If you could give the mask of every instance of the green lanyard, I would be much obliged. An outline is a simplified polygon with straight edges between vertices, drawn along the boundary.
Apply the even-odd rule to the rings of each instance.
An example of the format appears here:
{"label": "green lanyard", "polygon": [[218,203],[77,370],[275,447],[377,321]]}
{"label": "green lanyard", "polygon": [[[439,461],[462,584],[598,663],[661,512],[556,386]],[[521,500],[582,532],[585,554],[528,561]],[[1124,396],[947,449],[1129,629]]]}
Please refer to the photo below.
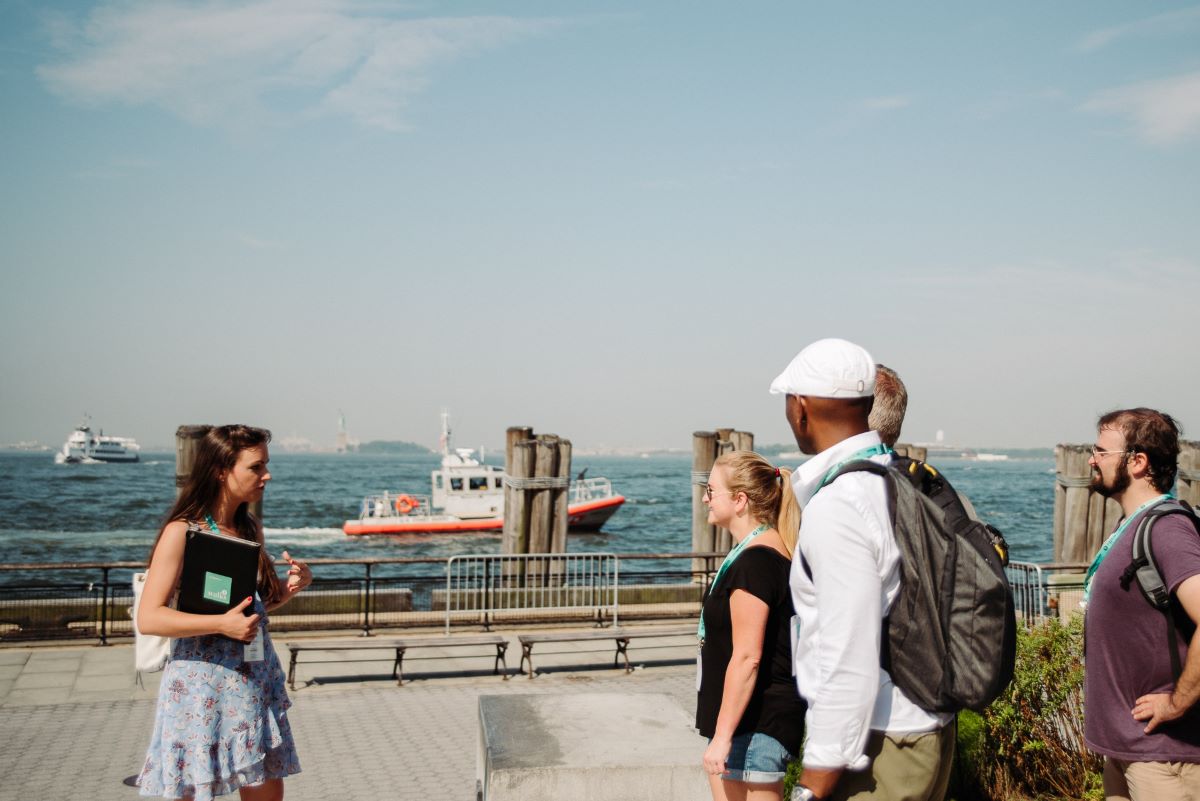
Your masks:
{"label": "green lanyard", "polygon": [[206,514],[205,518],[206,522],[211,529],[215,534],[221,534],[219,527],[215,521],[211,514]]}
{"label": "green lanyard", "polygon": [[828,484],[842,467],[851,462],[869,458],[873,456],[887,454],[893,451],[881,443],[857,451],[849,457],[839,462],[830,469],[826,474],[817,490],[818,491]]}
{"label": "green lanyard", "polygon": [[[768,530],[770,526],[764,523],[755,529],[731,549],[720,566],[709,589],[710,595],[715,588],[726,571],[734,562],[743,550],[758,536]],[[702,608],[698,628],[698,639],[702,645],[705,639],[705,628],[704,617]]]}
{"label": "green lanyard", "polygon": [[1160,502],[1174,497],[1172,493],[1166,493],[1150,500],[1140,506],[1123,520],[1116,530],[1108,537],[1095,557],[1089,568],[1085,577],[1083,602],[1085,606],[1090,596],[1090,587],[1092,579],[1112,547],[1131,521],[1137,517],[1148,508]]}

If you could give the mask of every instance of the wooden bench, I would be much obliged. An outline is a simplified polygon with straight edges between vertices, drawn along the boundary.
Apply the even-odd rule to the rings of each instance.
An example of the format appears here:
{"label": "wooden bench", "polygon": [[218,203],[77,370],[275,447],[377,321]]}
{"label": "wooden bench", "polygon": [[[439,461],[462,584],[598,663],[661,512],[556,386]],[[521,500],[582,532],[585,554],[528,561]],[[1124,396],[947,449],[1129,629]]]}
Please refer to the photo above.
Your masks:
{"label": "wooden bench", "polygon": [[[568,632],[548,632],[518,635],[518,639],[522,647],[520,672],[526,672],[529,678],[533,679],[532,652],[534,645],[541,643],[579,642],[613,640],[615,645],[614,668],[624,656],[626,673],[632,672],[633,667],[630,662],[627,649],[633,639],[668,637],[696,636],[696,625],[665,628],[631,629],[615,628]],[[528,671],[524,668],[528,663]]]}
{"label": "wooden bench", "polygon": [[[397,681],[398,686],[403,684],[402,665],[406,652],[413,649],[428,648],[446,648],[490,645],[496,647],[493,674],[500,672],[503,666],[502,676],[507,680],[508,672],[505,656],[509,640],[498,634],[479,634],[451,637],[443,635],[420,637],[380,638],[362,638],[350,640],[315,640],[284,643],[291,653],[288,675],[288,682],[293,691],[297,663],[301,652],[355,650],[390,650],[394,652],[394,661],[392,675]],[[317,664],[335,660],[317,660]]]}

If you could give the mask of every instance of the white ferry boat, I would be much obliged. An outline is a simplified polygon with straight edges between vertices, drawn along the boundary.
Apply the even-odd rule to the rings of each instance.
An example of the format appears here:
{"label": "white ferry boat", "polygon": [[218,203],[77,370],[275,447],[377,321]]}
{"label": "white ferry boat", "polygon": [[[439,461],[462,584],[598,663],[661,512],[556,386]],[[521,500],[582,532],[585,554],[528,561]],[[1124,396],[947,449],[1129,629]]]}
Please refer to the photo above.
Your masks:
{"label": "white ferry boat", "polygon": [[99,462],[130,463],[140,461],[140,447],[134,438],[120,437],[104,435],[102,431],[97,433],[92,431],[89,422],[86,421],[71,433],[60,451],[55,454],[55,463],[95,463]]}
{"label": "white ferry boat", "polygon": [[[431,495],[387,491],[363,498],[358,519],[344,521],[343,530],[347,535],[480,532],[503,529],[505,471],[500,467],[483,464],[475,458],[473,449],[451,449],[447,415],[442,413],[442,460],[440,468],[431,472]],[[601,477],[586,479],[581,476],[568,485],[568,526],[571,531],[598,531],[625,501],[624,497],[614,492],[609,479]]]}

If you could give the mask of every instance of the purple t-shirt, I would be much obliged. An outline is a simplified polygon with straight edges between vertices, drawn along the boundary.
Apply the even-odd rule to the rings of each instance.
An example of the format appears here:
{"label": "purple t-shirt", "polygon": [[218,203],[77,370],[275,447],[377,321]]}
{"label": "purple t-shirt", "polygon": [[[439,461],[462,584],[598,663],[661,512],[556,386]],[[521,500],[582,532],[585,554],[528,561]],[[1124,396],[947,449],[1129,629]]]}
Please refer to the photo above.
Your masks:
{"label": "purple t-shirt", "polygon": [[[1132,539],[1139,521],[1135,519],[1128,525],[1093,577],[1086,617],[1085,742],[1095,752],[1126,761],[1200,762],[1200,704],[1171,724],[1161,725],[1148,735],[1142,732],[1147,722],[1135,720],[1131,714],[1137,698],[1148,693],[1170,692],[1174,686],[1165,616],[1143,597],[1135,579],[1126,591],[1121,588],[1120,577],[1132,559]],[[1193,524],[1180,514],[1159,519],[1153,527],[1152,548],[1165,583],[1172,594],[1185,579],[1200,574],[1200,539]],[[1186,661],[1187,641],[1183,633],[1176,630],[1181,665]]]}

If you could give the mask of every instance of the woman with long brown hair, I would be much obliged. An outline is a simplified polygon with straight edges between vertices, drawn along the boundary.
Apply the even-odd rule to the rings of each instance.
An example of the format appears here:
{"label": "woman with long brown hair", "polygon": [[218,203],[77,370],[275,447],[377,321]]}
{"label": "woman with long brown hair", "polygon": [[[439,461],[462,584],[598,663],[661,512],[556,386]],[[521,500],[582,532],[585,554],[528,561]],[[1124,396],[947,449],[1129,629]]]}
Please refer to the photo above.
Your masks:
{"label": "woman with long brown hair", "polygon": [[311,569],[284,551],[282,557],[289,565],[286,581],[281,581],[264,546],[260,548],[257,591],[220,615],[187,614],[171,607],[181,575],[186,530],[199,525],[214,533],[264,544],[261,524],[248,511],[249,504],[260,499],[271,476],[268,470],[270,431],[240,425],[211,427],[199,441],[193,470],[155,541],[136,623],[141,633],[173,638],[171,653],[160,686],[153,736],[138,783],[142,795],[201,801],[238,790],[243,801],[280,801],[283,797],[283,778],[300,770],[286,711],[290,707],[283,670],[267,632],[267,612],[281,606],[312,582]]}
{"label": "woman with long brown hair", "polygon": [[701,735],[710,738],[703,760],[714,801],[780,801],[788,762],[799,752],[806,707],[792,678],[790,625],[794,610],[788,581],[792,554],[796,545],[800,515],[786,469],[777,469],[756,453],[740,451],[720,456],[711,471],[703,497],[709,508],[708,522],[728,529],[736,543],[721,565],[706,596],[701,613],[696,725]]}

